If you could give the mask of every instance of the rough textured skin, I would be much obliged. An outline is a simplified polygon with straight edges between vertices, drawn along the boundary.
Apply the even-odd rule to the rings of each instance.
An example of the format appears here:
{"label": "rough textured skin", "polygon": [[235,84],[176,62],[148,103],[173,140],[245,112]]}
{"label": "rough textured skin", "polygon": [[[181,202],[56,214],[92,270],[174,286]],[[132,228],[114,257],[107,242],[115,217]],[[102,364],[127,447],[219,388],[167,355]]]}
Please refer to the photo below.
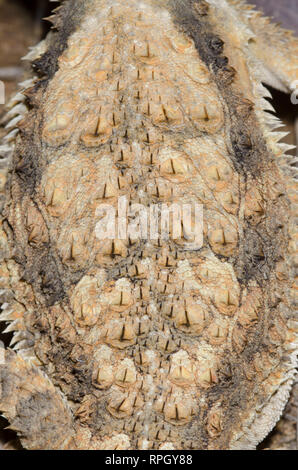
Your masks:
{"label": "rough textured skin", "polygon": [[[276,117],[266,112],[270,107],[261,80],[287,91],[297,76],[297,39],[274,26],[241,1],[147,0],[76,0],[63,2],[53,21],[56,29],[29,55],[37,76],[13,102],[8,127],[11,131],[0,150],[9,162],[13,146],[1,234],[3,257],[1,272],[3,311],[0,319],[10,323],[6,331],[14,331],[13,342],[15,351],[5,350],[5,362],[0,367],[0,408],[27,449],[252,449],[271,431],[286,403],[295,373],[297,353],[297,325],[293,305],[295,237],[295,191],[294,170],[286,156],[287,146],[278,143],[284,134],[272,132],[281,125]],[[196,202],[204,205],[204,246],[198,250],[186,250],[187,234],[183,240],[99,240],[95,233],[98,206],[103,202],[117,206],[118,197],[125,195],[131,203]]]}

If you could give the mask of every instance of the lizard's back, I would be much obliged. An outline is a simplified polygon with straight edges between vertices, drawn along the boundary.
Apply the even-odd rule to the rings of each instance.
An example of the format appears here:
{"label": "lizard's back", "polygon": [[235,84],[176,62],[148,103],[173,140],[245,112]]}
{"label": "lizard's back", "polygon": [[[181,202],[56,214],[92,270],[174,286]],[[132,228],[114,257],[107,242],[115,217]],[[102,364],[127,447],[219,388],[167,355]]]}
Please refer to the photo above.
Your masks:
{"label": "lizard's back", "polygon": [[[70,15],[71,2],[61,8],[59,29],[70,30],[62,50],[52,41],[45,54],[35,61],[35,69],[43,78],[26,93],[31,107],[20,126],[21,137],[17,142],[10,185],[11,198],[6,205],[4,227],[14,258],[4,262],[3,273],[9,273],[14,296],[5,319],[14,320],[23,342],[19,356],[33,356],[37,365],[31,368],[10,352],[6,359],[40,378],[36,409],[50,415],[55,426],[39,437],[30,415],[24,442],[29,448],[218,449],[254,446],[273,426],[284,405],[294,375],[295,325],[290,304],[291,264],[288,255],[292,245],[291,187],[276,160],[283,152],[269,132],[262,87],[252,64],[236,44],[232,29],[223,42],[217,33],[217,2],[170,1],[75,1],[76,10]],[[204,246],[190,247],[186,227],[182,227],[183,238],[125,237],[99,238],[99,208],[109,204],[119,216],[119,199],[147,208],[185,204],[203,206]],[[22,431],[22,411],[27,406],[29,397],[18,396],[15,428]],[[244,27],[239,33],[240,41],[248,33]],[[137,221],[131,213],[127,222]],[[39,373],[43,370],[51,382]]]}

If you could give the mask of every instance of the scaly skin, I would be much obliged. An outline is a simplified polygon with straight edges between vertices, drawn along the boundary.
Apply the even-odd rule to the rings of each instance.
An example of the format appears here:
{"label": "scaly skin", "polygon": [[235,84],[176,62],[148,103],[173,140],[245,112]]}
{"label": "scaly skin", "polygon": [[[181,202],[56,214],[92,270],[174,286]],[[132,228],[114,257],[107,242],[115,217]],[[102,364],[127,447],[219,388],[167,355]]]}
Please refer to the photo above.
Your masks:
{"label": "scaly skin", "polygon": [[[1,319],[10,323],[7,331],[14,331],[15,352],[7,349],[5,363],[0,368],[0,408],[27,449],[253,449],[270,431],[281,414],[288,397],[296,368],[297,332],[292,296],[295,243],[294,209],[295,185],[292,168],[287,164],[286,147],[278,142],[283,135],[272,131],[281,124],[265,111],[269,106],[261,80],[288,91],[296,77],[297,40],[271,24],[240,1],[138,0],[76,0],[63,2],[53,20],[56,29],[30,55],[37,76],[23,93],[26,115],[17,123],[19,134],[9,134],[0,150],[8,156],[14,146],[1,234],[4,255],[1,271],[4,307]],[[187,240],[101,240],[96,237],[97,209],[104,202],[116,207],[121,196],[147,207],[159,203],[187,202],[204,205],[204,241],[202,249],[186,250]],[[19,114],[11,109],[9,119]]]}

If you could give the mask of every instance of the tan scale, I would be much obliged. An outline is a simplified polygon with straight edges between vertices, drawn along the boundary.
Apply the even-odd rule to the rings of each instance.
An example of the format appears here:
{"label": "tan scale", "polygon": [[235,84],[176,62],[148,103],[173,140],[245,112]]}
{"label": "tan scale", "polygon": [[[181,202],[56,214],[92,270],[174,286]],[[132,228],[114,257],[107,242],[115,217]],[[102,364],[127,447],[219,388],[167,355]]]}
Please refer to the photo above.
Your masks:
{"label": "tan scale", "polygon": [[[8,189],[1,222],[0,245],[3,250],[0,273],[2,308],[0,320],[8,323],[6,331],[14,333],[11,349],[5,349],[5,363],[0,365],[0,409],[27,449],[99,449],[122,450],[253,449],[272,430],[286,403],[297,366],[297,322],[293,310],[293,261],[297,246],[294,205],[296,189],[292,170],[286,163],[286,147],[278,143],[280,135],[273,132],[262,82],[288,92],[297,77],[297,40],[262,17],[241,0],[142,0],[77,0],[64,2],[54,15],[54,28],[43,44],[30,53],[37,74],[11,104],[26,110],[16,130],[12,120],[0,152],[8,156],[9,171],[1,171],[0,191]],[[174,238],[172,226],[169,240],[114,236],[99,238],[99,224],[105,218],[100,206],[107,203],[115,216],[119,216],[118,199],[125,196],[129,209],[134,204],[192,203],[204,205],[203,246],[189,247],[190,234],[185,227],[180,238]]]}

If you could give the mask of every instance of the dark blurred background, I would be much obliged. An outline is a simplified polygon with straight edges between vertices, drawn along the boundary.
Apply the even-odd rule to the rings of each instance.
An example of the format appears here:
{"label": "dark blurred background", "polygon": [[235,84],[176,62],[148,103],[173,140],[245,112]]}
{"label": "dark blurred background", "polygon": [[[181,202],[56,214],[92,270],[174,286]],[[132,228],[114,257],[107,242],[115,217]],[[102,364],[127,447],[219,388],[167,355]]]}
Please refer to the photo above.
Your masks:
{"label": "dark blurred background", "polygon": [[283,27],[294,30],[298,35],[298,0],[253,0],[248,3],[254,4],[268,16],[272,16],[276,22],[280,23]]}

